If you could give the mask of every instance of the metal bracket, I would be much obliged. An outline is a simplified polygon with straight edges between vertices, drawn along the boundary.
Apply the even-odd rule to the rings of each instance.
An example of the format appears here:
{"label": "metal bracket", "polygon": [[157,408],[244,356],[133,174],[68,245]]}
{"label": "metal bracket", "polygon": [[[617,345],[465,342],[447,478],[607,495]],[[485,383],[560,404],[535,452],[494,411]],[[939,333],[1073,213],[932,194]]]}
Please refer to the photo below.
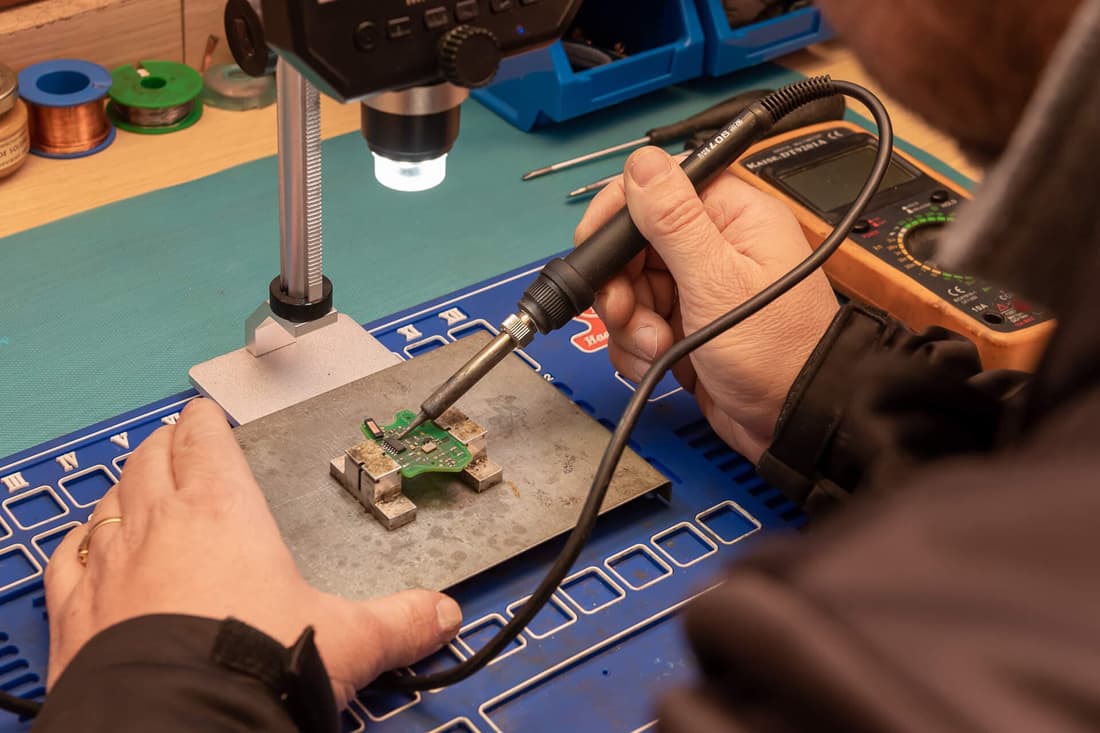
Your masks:
{"label": "metal bracket", "polygon": [[[374,441],[365,441],[346,450],[345,454],[330,460],[330,473],[389,531],[413,522],[416,516],[416,506],[403,492],[403,480],[399,464]],[[435,423],[447,431],[470,450],[474,460],[460,473],[461,480],[479,494],[503,481],[503,468],[487,457],[487,431],[456,408],[450,408]]]}
{"label": "metal bracket", "polygon": [[416,515],[416,505],[402,493],[402,478],[399,465],[373,441],[366,441],[347,450],[344,456],[335,458],[330,462],[330,473],[389,531],[412,522]]}
{"label": "metal bracket", "polygon": [[338,312],[334,309],[320,319],[303,323],[294,323],[272,313],[268,301],[264,301],[245,321],[245,349],[255,357],[261,357],[271,352],[295,343],[300,337],[326,326],[336,323],[338,319]]}

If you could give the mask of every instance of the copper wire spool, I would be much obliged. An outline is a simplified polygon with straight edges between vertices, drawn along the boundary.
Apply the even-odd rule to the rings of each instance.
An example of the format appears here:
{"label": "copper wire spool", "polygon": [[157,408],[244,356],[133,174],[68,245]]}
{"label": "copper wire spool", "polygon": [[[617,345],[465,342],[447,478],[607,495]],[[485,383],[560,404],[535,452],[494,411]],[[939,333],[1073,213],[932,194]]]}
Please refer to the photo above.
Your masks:
{"label": "copper wire spool", "polygon": [[84,61],[64,59],[40,63],[26,68],[19,74],[19,90],[28,107],[31,151],[39,156],[58,158],[82,157],[100,151],[114,140],[115,130],[105,111],[104,101],[111,84],[111,75],[103,67]]}
{"label": "copper wire spool", "polygon": [[106,114],[103,102],[99,100],[74,107],[40,107],[32,104],[28,105],[31,142],[32,149],[51,155],[68,155],[90,151],[102,144],[108,137],[112,129]]}

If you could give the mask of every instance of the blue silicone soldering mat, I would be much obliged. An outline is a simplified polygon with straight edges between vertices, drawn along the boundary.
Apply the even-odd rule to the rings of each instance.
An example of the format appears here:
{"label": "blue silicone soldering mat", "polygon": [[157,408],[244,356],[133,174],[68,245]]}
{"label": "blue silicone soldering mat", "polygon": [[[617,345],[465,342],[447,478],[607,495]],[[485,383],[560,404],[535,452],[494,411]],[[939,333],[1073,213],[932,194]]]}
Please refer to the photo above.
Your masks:
{"label": "blue silicone soldering mat", "polygon": [[[0,457],[0,515],[0,689],[30,696],[41,695],[47,649],[41,577],[44,564],[65,530],[85,519],[99,496],[115,481],[130,450],[192,397],[186,377],[189,366],[241,346],[243,319],[265,295],[266,284],[278,269],[275,162],[267,159],[66,219],[0,241],[0,270],[6,288],[0,306]],[[638,731],[652,727],[652,700],[661,690],[691,679],[691,657],[674,623],[679,608],[755,537],[799,525],[801,515],[709,430],[690,398],[666,380],[638,428],[633,446],[672,481],[672,500],[638,500],[603,520],[568,581],[508,656],[459,686],[406,699],[364,694],[345,716],[345,729],[469,731],[555,729]],[[366,148],[357,134],[326,141],[324,149],[326,271],[335,280],[337,307],[368,326],[385,345],[406,358],[494,324],[511,311],[535,263],[567,247],[584,207],[564,204],[563,193],[621,165],[620,158],[525,184],[518,179],[525,170],[636,136],[640,131],[699,110],[741,89],[786,84],[797,76],[769,66],[733,78],[692,83],[534,136],[516,131],[476,104],[465,105],[462,136],[450,162],[449,183],[424,195],[395,194],[375,185]],[[616,420],[632,387],[616,375],[582,322],[533,343],[528,362],[604,426]],[[451,664],[481,645],[531,589],[557,549],[551,542],[453,590],[469,620],[458,642],[413,670],[421,672]],[[14,719],[0,717],[0,730],[20,729]],[[911,152],[958,179],[939,162]]]}

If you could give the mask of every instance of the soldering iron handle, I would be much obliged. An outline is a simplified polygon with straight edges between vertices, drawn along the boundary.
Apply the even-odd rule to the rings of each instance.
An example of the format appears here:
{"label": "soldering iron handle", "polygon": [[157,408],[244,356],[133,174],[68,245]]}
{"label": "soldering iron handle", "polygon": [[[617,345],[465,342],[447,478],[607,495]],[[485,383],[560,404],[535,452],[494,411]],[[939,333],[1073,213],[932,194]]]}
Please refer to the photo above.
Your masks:
{"label": "soldering iron handle", "polygon": [[[625,208],[564,258],[550,261],[519,301],[520,311],[527,313],[539,331],[545,334],[560,328],[592,305],[596,292],[646,247],[647,243]],[[766,135],[775,123],[807,103],[833,95],[836,91],[828,77],[813,77],[782,88],[752,103],[717,133],[713,139],[701,146],[684,160],[682,167],[696,190],[700,190],[736,160],[757,140]]]}
{"label": "soldering iron handle", "polygon": [[[548,333],[561,327],[591,306],[599,289],[625,268],[632,259],[644,250],[648,243],[633,221],[628,209],[624,208],[594,234],[564,258],[550,261],[519,302],[519,308],[529,314],[541,333]],[[684,160],[681,165],[696,190],[700,190],[741,155],[773,122],[770,113],[758,103],[752,103],[710,141]]]}
{"label": "soldering iron handle", "polygon": [[[761,89],[748,91],[728,99],[684,120],[650,130],[647,134],[649,144],[663,146],[694,137],[702,132],[719,130],[751,104],[767,96],[772,90]],[[777,122],[769,135],[777,135],[813,124],[843,118],[847,106],[843,95],[833,95],[807,103]]]}
{"label": "soldering iron handle", "polygon": [[751,104],[768,95],[772,90],[758,89],[744,92],[721,102],[699,113],[680,121],[649,130],[646,135],[652,145],[663,146],[681,141],[691,137],[703,130],[717,130],[725,126],[735,117],[741,113]]}
{"label": "soldering iron handle", "polygon": [[[846,111],[846,101],[842,95],[834,95],[807,103],[778,121],[768,132],[768,137],[776,136],[812,125],[842,119]],[[684,150],[692,151],[715,135],[718,129],[724,121],[712,127],[697,130],[684,141]]]}

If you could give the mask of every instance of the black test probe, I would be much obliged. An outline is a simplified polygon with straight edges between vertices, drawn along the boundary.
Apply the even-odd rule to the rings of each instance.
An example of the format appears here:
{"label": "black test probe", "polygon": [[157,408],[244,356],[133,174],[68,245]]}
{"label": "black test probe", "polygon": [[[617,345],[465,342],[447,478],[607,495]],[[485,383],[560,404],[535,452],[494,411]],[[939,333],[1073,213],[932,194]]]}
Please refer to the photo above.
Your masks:
{"label": "black test probe", "polygon": [[[866,182],[840,222],[812,254],[769,286],[714,321],[676,343],[652,364],[630,399],[608,443],[577,522],[562,549],[536,589],[500,631],[468,659],[442,672],[412,676],[389,673],[378,680],[379,687],[408,691],[437,689],[462,681],[487,665],[522,632],[549,600],[579,556],[593,530],[611,480],[631,434],[657,384],[678,361],[763,309],[818,270],[839,248],[876,193],[890,165],[893,146],[893,131],[889,115],[877,96],[858,84],[815,77],[783,88],[752,106],[723,129],[712,141],[692,154],[682,165],[698,190],[737,158],[779,118],[810,101],[834,94],[843,94],[865,104],[878,126],[879,148]],[[520,302],[521,315],[537,325],[539,321],[525,309],[531,307],[550,331],[568,321],[570,313],[578,313],[590,306],[593,282],[558,284],[563,272],[582,267],[594,278],[611,276],[646,245],[624,210],[564,260],[551,261]],[[504,333],[457,374],[467,376],[482,369],[474,362],[502,359],[512,348],[493,344],[510,342],[511,337]],[[568,294],[581,294],[581,302],[572,302]],[[585,256],[568,261],[587,247]]]}

